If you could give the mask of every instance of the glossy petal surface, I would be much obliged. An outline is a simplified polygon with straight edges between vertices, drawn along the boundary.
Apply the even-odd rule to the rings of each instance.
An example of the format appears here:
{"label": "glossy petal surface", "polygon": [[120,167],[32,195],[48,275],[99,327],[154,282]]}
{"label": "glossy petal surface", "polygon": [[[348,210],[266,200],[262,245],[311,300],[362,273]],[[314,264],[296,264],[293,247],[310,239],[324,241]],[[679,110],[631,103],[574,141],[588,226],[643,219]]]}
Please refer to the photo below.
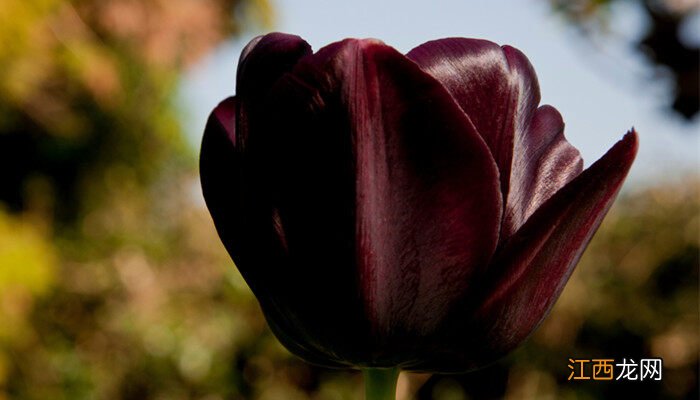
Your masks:
{"label": "glossy petal surface", "polygon": [[564,124],[561,116],[557,110],[550,106],[545,105],[538,108],[528,126],[526,134],[516,136],[515,150],[513,156],[510,184],[501,234],[503,240],[513,235],[542,204],[574,178],[583,170],[583,161],[577,149],[570,144],[564,136]]}
{"label": "glossy petal surface", "polygon": [[500,46],[492,42],[476,39],[450,38],[428,42],[412,50],[407,55],[445,86],[472,121],[488,145],[499,167],[502,191],[505,203],[505,214],[501,236],[502,241],[511,236],[542,203],[574,177],[582,170],[582,162],[578,151],[565,140],[563,133],[563,121],[556,110],[548,106],[538,107],[540,99],[539,85],[534,70],[526,57],[518,50],[508,46]]}

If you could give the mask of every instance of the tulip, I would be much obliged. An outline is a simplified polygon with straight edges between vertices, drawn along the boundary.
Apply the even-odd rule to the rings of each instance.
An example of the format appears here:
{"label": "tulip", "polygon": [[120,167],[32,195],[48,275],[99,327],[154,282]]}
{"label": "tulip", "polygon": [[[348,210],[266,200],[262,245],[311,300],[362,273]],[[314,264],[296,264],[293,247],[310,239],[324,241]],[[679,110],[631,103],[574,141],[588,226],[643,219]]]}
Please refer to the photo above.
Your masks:
{"label": "tulip", "polygon": [[[254,39],[243,51],[237,71],[237,95],[223,101],[212,111],[203,136],[200,164],[203,193],[220,238],[257,299],[273,333],[288,350],[309,362],[324,366],[366,369],[367,387],[382,386],[388,393],[398,370],[458,373],[475,369],[501,357],[523,342],[546,316],[618,192],[637,152],[637,135],[632,129],[599,160],[583,171],[581,155],[563,136],[563,119],[555,108],[540,104],[537,76],[527,58],[517,49],[478,39],[449,38],[428,42],[404,55],[379,41],[350,39],[328,45],[313,54],[308,43],[296,36],[274,33]],[[368,389],[369,396],[384,389]]]}

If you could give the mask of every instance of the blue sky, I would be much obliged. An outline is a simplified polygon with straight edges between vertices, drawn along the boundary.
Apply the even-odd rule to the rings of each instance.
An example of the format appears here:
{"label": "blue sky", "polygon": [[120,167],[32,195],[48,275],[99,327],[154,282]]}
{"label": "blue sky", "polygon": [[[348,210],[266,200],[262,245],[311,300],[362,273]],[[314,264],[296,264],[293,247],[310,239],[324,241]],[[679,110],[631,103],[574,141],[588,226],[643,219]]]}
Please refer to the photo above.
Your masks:
{"label": "blue sky", "polygon": [[[409,1],[391,0],[380,1],[360,0],[349,2],[322,0],[273,0],[276,14],[273,30],[297,34],[303,37],[316,49],[326,44],[347,37],[375,37],[404,52],[421,43],[432,39],[454,36],[482,38],[517,47],[527,55],[537,71],[542,93],[542,103],[554,105],[564,116],[567,138],[582,152],[586,166],[597,159],[633,125],[640,134],[640,152],[630,175],[629,187],[641,186],[662,180],[678,179],[700,168],[700,117],[688,124],[665,110],[666,92],[657,75],[645,66],[637,52],[625,46],[624,37],[633,37],[644,29],[644,22],[631,6],[622,5],[611,31],[613,40],[603,45],[583,40],[546,7],[546,1],[530,0],[493,1],[459,0]],[[266,31],[247,32],[239,38],[223,45],[189,72],[181,87],[180,96],[185,126],[194,146],[198,146],[206,119],[211,109],[222,99],[235,93],[235,71],[241,48],[252,38]]]}

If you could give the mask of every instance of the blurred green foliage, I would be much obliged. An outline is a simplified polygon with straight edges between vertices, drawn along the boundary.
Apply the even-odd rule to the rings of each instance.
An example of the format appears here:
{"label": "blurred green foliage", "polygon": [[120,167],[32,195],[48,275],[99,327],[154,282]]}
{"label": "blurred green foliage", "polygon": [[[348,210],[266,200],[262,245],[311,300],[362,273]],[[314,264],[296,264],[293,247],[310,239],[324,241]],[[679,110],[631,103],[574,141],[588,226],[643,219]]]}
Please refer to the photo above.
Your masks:
{"label": "blurred green foliage", "polygon": [[[267,22],[270,14],[269,5],[261,0],[180,0],[166,1],[100,0],[0,0],[0,259],[0,399],[361,399],[362,391],[360,374],[350,371],[332,371],[311,366],[290,355],[271,335],[252,295],[221,246],[199,195],[194,151],[185,146],[173,97],[181,72],[223,40],[252,24]],[[567,398],[605,398],[620,397],[697,398],[698,307],[698,179],[694,177],[675,185],[664,185],[630,194],[614,207],[550,317],[522,349],[490,367],[464,376],[405,375],[400,378],[399,392],[402,399]],[[663,382],[633,387],[616,382],[568,383],[568,357],[665,357]]]}

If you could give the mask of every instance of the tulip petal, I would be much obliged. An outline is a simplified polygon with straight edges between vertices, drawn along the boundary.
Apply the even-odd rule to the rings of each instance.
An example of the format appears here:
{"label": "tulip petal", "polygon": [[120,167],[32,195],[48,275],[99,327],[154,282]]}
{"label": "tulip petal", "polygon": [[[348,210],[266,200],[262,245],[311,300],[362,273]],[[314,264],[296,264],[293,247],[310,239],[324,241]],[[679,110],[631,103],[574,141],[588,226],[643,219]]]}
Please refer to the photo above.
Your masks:
{"label": "tulip petal", "polygon": [[[236,147],[236,123],[237,101],[233,96],[221,102],[212,112],[208,120],[203,137],[200,161],[200,175],[204,198],[208,207],[220,236],[226,247],[230,246],[228,237],[239,232],[235,228],[238,224],[236,220],[238,211],[241,207],[240,202],[241,198],[242,182],[241,173],[242,169],[240,152]],[[235,239],[233,243],[239,243]]]}
{"label": "tulip petal", "polygon": [[503,196],[507,196],[515,133],[525,131],[527,124],[540,100],[537,79],[532,68],[525,58],[507,48],[502,48],[493,42],[477,39],[449,38],[427,42],[410,51],[407,56],[413,60],[445,86],[472,121],[488,145],[499,168],[501,175]]}
{"label": "tulip petal", "polygon": [[207,123],[203,139],[200,162],[201,183],[205,200],[214,221],[216,229],[226,248],[260,302],[271,327],[283,344],[310,362],[331,367],[340,367],[345,365],[328,358],[326,354],[306,345],[310,340],[286,314],[277,312],[284,307],[275,307],[274,296],[270,291],[271,287],[257,284],[264,281],[260,276],[266,270],[253,267],[257,265],[275,265],[284,264],[285,260],[284,247],[274,231],[274,224],[264,217],[268,214],[263,202],[251,201],[245,177],[244,155],[236,144],[236,121],[237,99],[232,97],[221,102],[213,111]]}
{"label": "tulip petal", "polygon": [[[456,298],[462,296],[474,273],[488,264],[497,242],[502,207],[497,168],[483,140],[443,86],[400,53],[376,40],[349,40],[328,46],[300,61],[293,72],[278,83],[270,97],[276,100],[269,117],[268,139],[262,144],[270,156],[266,163],[275,179],[275,199],[295,270],[295,293],[289,293],[289,302],[309,311],[306,324],[318,324],[321,309],[338,310],[337,304],[353,298],[350,275],[359,273],[354,291],[360,290],[364,309],[357,311],[368,316],[372,338],[418,335],[435,328]],[[347,332],[347,322],[334,318],[340,338]],[[402,340],[382,343],[378,351],[387,353]],[[329,285],[331,292],[319,287]]]}
{"label": "tulip petal", "polygon": [[325,353],[308,344],[313,342],[294,320],[294,316],[284,313],[285,308],[276,306],[274,293],[276,285],[271,285],[263,278],[270,270],[265,266],[286,266],[285,238],[279,235],[279,226],[260,175],[256,173],[256,156],[247,149],[248,135],[264,116],[266,97],[268,91],[280,77],[293,68],[297,60],[310,52],[310,46],[297,36],[273,33],[255,39],[244,49],[238,69],[237,98],[229,98],[218,105],[212,113],[206,126],[202,144],[200,167],[203,194],[219,235],[227,250],[258,299],[271,327],[283,344],[310,362],[330,367],[338,367],[346,365],[335,361]]}
{"label": "tulip petal", "polygon": [[253,39],[242,51],[237,71],[237,82],[236,86],[237,96],[245,100],[263,98],[268,90],[273,86],[282,75],[290,71],[301,58],[311,53],[311,46],[299,36],[280,33],[271,33]]}
{"label": "tulip petal", "polygon": [[311,53],[311,48],[309,44],[298,36],[280,33],[272,33],[253,39],[243,50],[240,58],[237,72],[236,87],[237,96],[239,100],[238,137],[241,147],[246,145],[249,127],[252,119],[265,118],[265,99],[270,89],[283,75],[291,70],[299,59]]}
{"label": "tulip petal", "polygon": [[523,341],[544,318],[558,297],[584,250],[612,204],[629,170],[637,152],[638,142],[637,134],[632,129],[600,159],[558,192],[543,205],[499,251],[494,260],[494,267],[489,270],[492,284],[485,284],[487,297],[476,313],[478,323],[488,328],[487,336],[497,352],[507,351]]}
{"label": "tulip petal", "polygon": [[501,243],[519,228],[534,210],[581,171],[582,163],[577,151],[563,137],[563,123],[556,110],[550,107],[537,108],[540,98],[539,86],[535,72],[525,55],[516,49],[477,39],[450,38],[428,42],[412,50],[407,55],[445,86],[472,121],[488,145],[499,167],[502,191],[505,204]]}
{"label": "tulip petal", "polygon": [[501,357],[522,342],[544,318],[558,297],[585,248],[614,200],[633,161],[638,146],[636,133],[631,131],[599,160],[550,198],[494,256],[493,265],[479,285],[479,289],[457,307],[441,329],[440,334],[421,344],[422,354],[417,357],[415,363],[402,365],[404,370],[450,373],[461,373],[481,367]]}
{"label": "tulip petal", "polygon": [[[222,241],[253,290],[256,291],[254,275],[259,273],[257,269],[248,267],[255,262],[242,261],[249,258],[254,261],[259,256],[254,253],[261,247],[276,245],[269,240],[277,235],[273,219],[273,211],[260,186],[265,184],[255,170],[255,158],[246,147],[249,132],[259,119],[263,119],[265,96],[279,78],[294,67],[298,59],[310,53],[310,46],[299,37],[278,33],[273,33],[254,39],[243,51],[239,64],[237,88],[239,93],[235,98],[226,99],[217,106],[211,114],[204,132],[200,160],[200,172],[204,197]],[[270,256],[269,252],[263,256]]]}
{"label": "tulip petal", "polygon": [[564,136],[564,124],[561,116],[557,110],[545,104],[537,109],[529,126],[527,134],[517,136],[511,174],[510,187],[508,194],[501,233],[501,239],[502,243],[512,236],[542,204],[574,178],[580,174],[583,169],[583,161],[578,150],[569,143]]}

